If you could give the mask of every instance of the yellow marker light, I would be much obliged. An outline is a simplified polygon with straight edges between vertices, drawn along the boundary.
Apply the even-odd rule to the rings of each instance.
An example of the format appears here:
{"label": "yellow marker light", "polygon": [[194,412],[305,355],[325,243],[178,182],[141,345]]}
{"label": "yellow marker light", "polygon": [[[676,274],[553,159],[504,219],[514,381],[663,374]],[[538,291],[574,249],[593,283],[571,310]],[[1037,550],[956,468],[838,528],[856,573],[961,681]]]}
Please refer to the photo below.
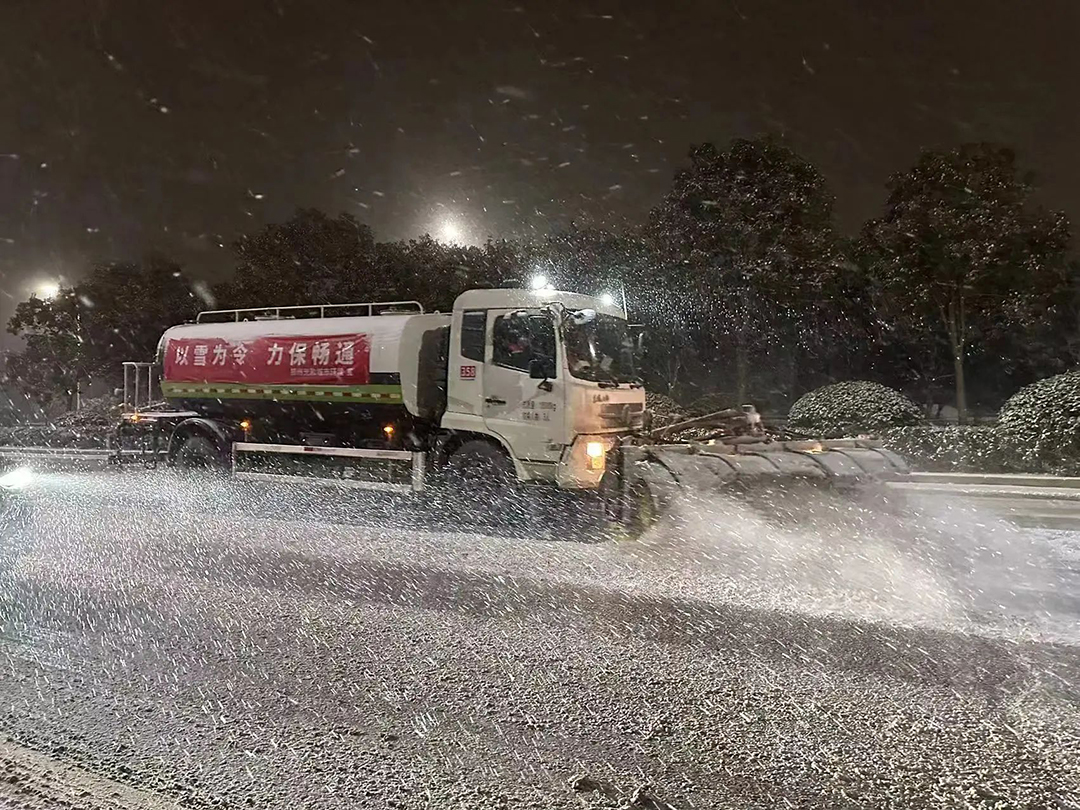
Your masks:
{"label": "yellow marker light", "polygon": [[241,429],[246,432],[250,431],[252,425],[251,420],[247,419],[243,419],[240,423]]}
{"label": "yellow marker light", "polygon": [[394,434],[395,430],[394,426],[388,424],[383,427],[383,431],[387,438],[388,439],[392,438],[393,434]]}
{"label": "yellow marker light", "polygon": [[595,441],[586,442],[586,454],[588,458],[588,469],[593,470],[602,470],[605,466],[605,447],[603,442]]}

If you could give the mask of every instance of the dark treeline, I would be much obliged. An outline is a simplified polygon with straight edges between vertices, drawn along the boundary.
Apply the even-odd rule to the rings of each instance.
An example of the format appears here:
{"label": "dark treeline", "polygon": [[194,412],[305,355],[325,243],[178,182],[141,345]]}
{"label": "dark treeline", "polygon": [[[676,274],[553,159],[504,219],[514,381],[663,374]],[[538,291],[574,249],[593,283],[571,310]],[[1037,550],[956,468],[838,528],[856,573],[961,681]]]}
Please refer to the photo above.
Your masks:
{"label": "dark treeline", "polygon": [[708,396],[725,403],[753,402],[765,410],[782,409],[804,391],[838,380],[868,378],[902,390],[920,404],[955,404],[962,418],[970,408],[992,409],[1023,384],[1077,366],[1076,264],[1069,260],[1069,224],[1063,214],[1043,210],[1032,201],[1033,179],[1021,170],[1011,150],[983,143],[923,153],[913,167],[892,177],[884,209],[852,238],[835,229],[832,192],[817,169],[777,139],[735,140],[723,151],[710,144],[694,146],[668,192],[638,226],[617,232],[572,226],[528,242],[492,242],[467,248],[427,238],[382,243],[356,218],[308,209],[235,241],[236,272],[216,286],[191,279],[180,266],[161,256],[95,266],[75,285],[49,300],[34,299],[21,303],[8,330],[25,338],[25,349],[8,357],[7,381],[46,404],[63,402],[80,380],[116,381],[124,359],[149,359],[163,328],[193,317],[198,309],[417,298],[431,309],[449,309],[456,294],[473,287],[521,285],[541,273],[561,288],[624,295],[631,319],[649,327],[642,371],[650,389],[686,402]]}

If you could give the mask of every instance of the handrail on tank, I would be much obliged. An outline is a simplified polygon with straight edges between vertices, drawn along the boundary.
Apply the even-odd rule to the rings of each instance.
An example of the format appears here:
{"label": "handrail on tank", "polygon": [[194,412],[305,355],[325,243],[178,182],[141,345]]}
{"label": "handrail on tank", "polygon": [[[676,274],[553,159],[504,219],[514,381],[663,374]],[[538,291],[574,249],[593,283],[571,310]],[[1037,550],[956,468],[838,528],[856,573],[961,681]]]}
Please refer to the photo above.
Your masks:
{"label": "handrail on tank", "polygon": [[367,316],[374,316],[377,308],[381,310],[400,309],[423,314],[424,309],[421,303],[415,300],[406,301],[389,301],[307,305],[296,305],[277,307],[260,307],[236,309],[211,310],[201,311],[196,318],[196,323],[204,323],[204,316],[232,316],[233,320],[239,322],[243,313],[258,313],[263,317],[252,320],[281,320],[283,312],[297,311],[318,312],[318,318],[327,318],[326,311],[336,309],[367,309]]}

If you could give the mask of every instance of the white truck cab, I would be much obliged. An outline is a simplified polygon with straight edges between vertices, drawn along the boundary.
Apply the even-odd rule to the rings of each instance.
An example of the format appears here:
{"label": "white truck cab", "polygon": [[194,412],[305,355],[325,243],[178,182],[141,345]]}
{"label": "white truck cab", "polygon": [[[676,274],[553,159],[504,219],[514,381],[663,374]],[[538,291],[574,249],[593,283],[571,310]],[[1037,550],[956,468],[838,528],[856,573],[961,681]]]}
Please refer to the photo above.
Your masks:
{"label": "white truck cab", "polygon": [[423,389],[422,369],[413,382],[405,356],[421,355],[419,332],[449,327],[446,351],[445,407],[438,422],[444,431],[488,437],[505,450],[520,481],[547,481],[569,489],[590,489],[598,486],[606,465],[606,456],[621,436],[643,426],[645,394],[634,367],[633,342],[622,310],[591,296],[548,290],[487,289],[466,292],[457,298],[451,315],[430,315],[413,319],[403,338],[402,382],[406,407],[413,411],[418,389]]}

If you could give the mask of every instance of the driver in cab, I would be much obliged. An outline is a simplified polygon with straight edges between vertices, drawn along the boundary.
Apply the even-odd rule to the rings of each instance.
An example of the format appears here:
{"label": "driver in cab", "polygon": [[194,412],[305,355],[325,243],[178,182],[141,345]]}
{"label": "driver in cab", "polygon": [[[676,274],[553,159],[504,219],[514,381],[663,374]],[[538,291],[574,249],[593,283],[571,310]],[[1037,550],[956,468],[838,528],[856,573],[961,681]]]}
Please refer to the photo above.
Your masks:
{"label": "driver in cab", "polygon": [[514,331],[509,337],[507,347],[510,357],[516,360],[521,360],[531,355],[531,345],[528,335],[518,331]]}

